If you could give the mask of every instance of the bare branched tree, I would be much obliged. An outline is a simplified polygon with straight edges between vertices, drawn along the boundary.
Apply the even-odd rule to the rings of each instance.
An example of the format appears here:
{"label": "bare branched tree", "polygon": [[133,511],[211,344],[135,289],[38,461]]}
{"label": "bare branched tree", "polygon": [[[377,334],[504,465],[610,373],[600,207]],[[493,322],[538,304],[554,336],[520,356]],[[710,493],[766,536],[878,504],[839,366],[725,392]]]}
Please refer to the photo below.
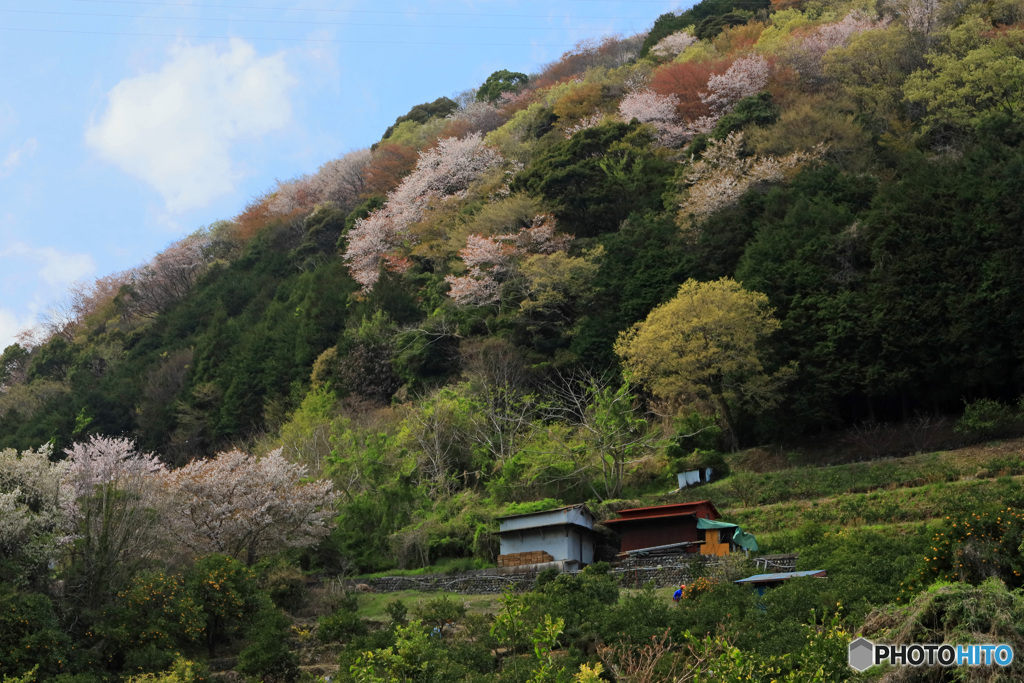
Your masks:
{"label": "bare branched tree", "polygon": [[587,474],[587,483],[596,497],[602,500],[619,496],[628,474],[640,464],[654,456],[666,443],[663,431],[651,423],[650,417],[641,407],[628,382],[616,386],[610,377],[597,375],[583,370],[558,372],[549,387],[554,400],[544,406],[545,419],[565,423],[573,427],[572,433],[580,442],[563,444],[563,453],[577,464],[577,474]]}

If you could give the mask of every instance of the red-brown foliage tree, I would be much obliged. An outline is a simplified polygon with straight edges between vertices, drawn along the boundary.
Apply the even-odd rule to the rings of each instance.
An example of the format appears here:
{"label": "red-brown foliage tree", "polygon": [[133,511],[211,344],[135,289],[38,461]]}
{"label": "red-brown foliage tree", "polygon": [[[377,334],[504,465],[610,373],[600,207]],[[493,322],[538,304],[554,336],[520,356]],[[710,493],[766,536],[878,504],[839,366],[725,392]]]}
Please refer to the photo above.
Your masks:
{"label": "red-brown foliage tree", "polygon": [[273,215],[270,209],[270,203],[273,197],[273,192],[267,192],[254,198],[246,205],[245,209],[232,220],[235,227],[235,237],[242,242],[247,241],[268,224]]}
{"label": "red-brown foliage tree", "polygon": [[706,92],[708,81],[711,76],[725,73],[731,64],[731,60],[717,60],[719,61],[673,63],[662,66],[653,73],[649,85],[650,89],[659,94],[667,96],[675,95],[679,101],[677,112],[684,121],[691,121],[712,114],[710,106],[701,99],[701,93]]}
{"label": "red-brown foliage tree", "polygon": [[365,168],[365,176],[366,180],[365,193],[369,195],[381,195],[386,194],[396,188],[403,178],[415,167],[418,156],[417,150],[411,147],[397,143],[383,142],[375,149],[372,158]]}

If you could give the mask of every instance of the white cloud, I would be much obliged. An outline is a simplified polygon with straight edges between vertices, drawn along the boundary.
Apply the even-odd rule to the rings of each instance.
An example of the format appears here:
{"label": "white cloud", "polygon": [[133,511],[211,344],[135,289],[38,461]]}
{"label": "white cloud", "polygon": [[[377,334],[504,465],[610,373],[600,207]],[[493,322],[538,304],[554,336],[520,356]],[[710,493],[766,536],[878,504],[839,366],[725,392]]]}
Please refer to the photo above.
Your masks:
{"label": "white cloud", "polygon": [[20,164],[24,158],[32,157],[37,147],[37,142],[35,138],[30,138],[18,148],[13,147],[0,163],[0,177],[9,177]]}
{"label": "white cloud", "polygon": [[292,119],[288,92],[295,81],[286,66],[283,52],[263,58],[244,40],[232,39],[226,51],[212,46],[178,45],[171,50],[170,58],[159,71],[121,80],[108,94],[106,110],[86,130],[86,142],[105,159],[153,186],[163,197],[169,211],[178,213],[207,205],[212,199],[231,192],[242,175],[231,157],[232,143],[283,129]]}
{"label": "white cloud", "polygon": [[21,302],[17,305],[0,308],[0,350],[15,341],[18,333],[38,326],[41,311],[47,307],[47,302],[52,301],[63,294],[71,284],[94,274],[97,266],[89,254],[68,252],[51,247],[33,247],[21,242],[15,242],[0,251],[0,301],[10,304]]}
{"label": "white cloud", "polygon": [[38,322],[35,316],[31,315],[27,317],[20,317],[13,311],[9,309],[0,308],[0,352],[8,346],[16,342],[20,333],[36,326]]}
{"label": "white cloud", "polygon": [[19,242],[13,244],[0,252],[0,259],[11,259],[19,261],[23,267],[29,261],[39,268],[35,274],[53,289],[65,287],[95,272],[96,264],[90,254],[66,252],[50,247],[35,248]]}

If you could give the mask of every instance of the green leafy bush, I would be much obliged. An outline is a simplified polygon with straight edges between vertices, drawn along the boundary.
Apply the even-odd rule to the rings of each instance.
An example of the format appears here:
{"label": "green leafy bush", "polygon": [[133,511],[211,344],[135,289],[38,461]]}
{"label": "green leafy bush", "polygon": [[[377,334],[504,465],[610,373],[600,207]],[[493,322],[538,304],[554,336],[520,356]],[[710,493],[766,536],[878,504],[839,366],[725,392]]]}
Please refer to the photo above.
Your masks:
{"label": "green leafy bush", "polygon": [[38,675],[51,676],[64,670],[71,645],[58,620],[49,598],[42,594],[19,592],[8,584],[0,583],[0,675],[21,676],[34,669]]}
{"label": "green leafy bush", "polygon": [[967,515],[947,516],[942,526],[934,535],[925,551],[925,565],[920,572],[920,578],[914,587],[919,590],[932,581],[962,581],[976,585],[990,577],[997,577],[1013,588],[1024,586],[1024,561],[1020,549],[1024,543],[1024,512],[1013,508],[1004,508],[990,512],[977,512]]}
{"label": "green leafy bush", "polygon": [[114,604],[108,606],[101,621],[94,626],[94,630],[106,644],[108,667],[138,673],[156,673],[172,667],[179,652],[194,649],[206,639],[206,616],[182,576],[157,572],[137,574],[128,588],[118,594]]}
{"label": "green leafy bush", "polygon": [[366,623],[358,615],[354,596],[348,596],[332,614],[322,616],[318,619],[316,633],[317,639],[322,643],[339,642],[346,642],[356,636],[365,635],[368,631]]}
{"label": "green leafy bush", "polygon": [[959,433],[972,436],[982,436],[991,435],[1007,429],[1020,419],[1013,409],[997,401],[989,399],[978,399],[965,404],[964,413],[956,425],[955,430]]}
{"label": "green leafy bush", "polygon": [[209,555],[198,560],[186,574],[185,584],[205,621],[205,633],[207,645],[211,651],[218,643],[225,643],[241,635],[254,615],[264,609],[269,600],[259,589],[255,572],[236,559],[221,555]]}
{"label": "green leafy bush", "polygon": [[289,631],[290,621],[279,609],[269,606],[256,615],[255,620],[246,633],[248,645],[238,654],[237,670],[268,683],[296,681],[299,677],[298,656],[289,649]]}
{"label": "green leafy bush", "polygon": [[289,612],[294,612],[303,606],[307,598],[306,582],[302,571],[294,565],[280,560],[269,562],[258,568],[261,574],[260,585],[276,606]]}

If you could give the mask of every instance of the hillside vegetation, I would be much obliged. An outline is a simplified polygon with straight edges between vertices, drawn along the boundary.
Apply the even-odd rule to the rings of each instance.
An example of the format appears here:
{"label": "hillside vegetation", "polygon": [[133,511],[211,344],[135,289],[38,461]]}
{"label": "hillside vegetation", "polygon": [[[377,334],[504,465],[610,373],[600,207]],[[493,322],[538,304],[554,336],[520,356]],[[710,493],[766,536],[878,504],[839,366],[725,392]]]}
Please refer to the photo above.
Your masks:
{"label": "hillside vegetation", "polygon": [[[847,680],[846,644],[855,631],[1022,643],[1020,444],[950,449],[1022,433],[1024,418],[1024,6],[1018,1],[704,0],[688,11],[660,16],[647,34],[582,43],[534,75],[499,70],[476,90],[412,106],[377,142],[271,188],[233,217],[199,229],[139,267],[76,286],[40,326],[0,356],[0,563],[0,675],[51,680],[198,680],[205,662],[237,656],[236,670],[259,680],[295,680],[300,659],[326,647],[345,681],[501,681]],[[349,595],[310,600],[301,574],[490,566],[497,553],[496,516],[585,501],[602,517],[626,507],[706,497],[762,540],[767,552],[801,552],[800,569],[828,568],[829,582],[793,582],[760,600],[726,581],[750,570],[732,566],[704,579],[678,610],[651,593],[623,596],[602,567],[544,582],[524,596],[505,595],[496,616],[466,615],[455,602],[389,603],[387,623],[365,619]],[[674,493],[676,471],[711,466],[721,479],[697,490]],[[945,680],[956,671],[914,671],[898,680]],[[316,629],[292,622],[323,613]]]}

